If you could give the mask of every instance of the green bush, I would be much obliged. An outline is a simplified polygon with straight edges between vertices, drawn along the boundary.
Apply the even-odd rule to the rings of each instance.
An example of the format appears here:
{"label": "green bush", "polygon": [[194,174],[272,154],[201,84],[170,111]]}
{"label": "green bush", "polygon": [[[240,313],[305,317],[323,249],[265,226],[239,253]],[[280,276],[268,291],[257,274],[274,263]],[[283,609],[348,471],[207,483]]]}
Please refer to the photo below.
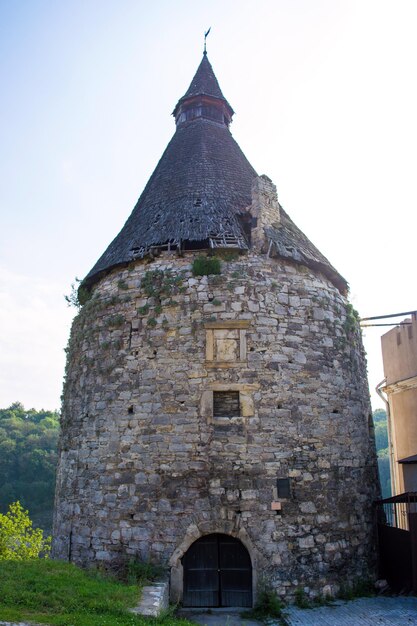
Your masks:
{"label": "green bush", "polygon": [[50,551],[50,538],[44,539],[42,529],[32,529],[32,522],[29,517],[28,512],[24,510],[18,501],[9,505],[9,511],[5,514],[0,514],[0,560],[9,560],[18,561],[42,557],[47,558]]}
{"label": "green bush", "polygon": [[127,563],[127,580],[128,584],[137,584],[141,585],[161,579],[165,575],[165,570],[162,566],[153,564],[149,562],[144,562],[132,559]]}
{"label": "green bush", "polygon": [[274,590],[265,582],[261,582],[258,588],[257,600],[253,609],[245,614],[255,619],[263,620],[267,618],[281,618],[284,605]]}
{"label": "green bush", "polygon": [[356,598],[365,597],[369,597],[375,595],[375,590],[371,580],[367,579],[356,579],[349,583],[345,585],[341,585],[338,595],[339,598],[345,600],[352,600]]}
{"label": "green bush", "polygon": [[192,268],[193,276],[216,275],[221,274],[221,261],[216,257],[212,257],[200,256],[193,260]]}
{"label": "green bush", "polygon": [[310,608],[311,605],[308,599],[305,594],[304,590],[300,587],[296,589],[295,596],[295,605],[299,608]]}

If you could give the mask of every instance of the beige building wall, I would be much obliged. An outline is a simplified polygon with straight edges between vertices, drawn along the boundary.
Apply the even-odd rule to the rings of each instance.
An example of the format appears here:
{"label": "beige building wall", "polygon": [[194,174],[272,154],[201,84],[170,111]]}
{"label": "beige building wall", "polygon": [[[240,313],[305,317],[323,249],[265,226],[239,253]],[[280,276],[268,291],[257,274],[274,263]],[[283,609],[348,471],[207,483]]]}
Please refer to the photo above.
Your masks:
{"label": "beige building wall", "polygon": [[386,385],[384,390],[388,397],[390,417],[391,470],[393,487],[393,495],[417,490],[417,462],[411,463],[401,463],[401,461],[417,454],[417,317],[415,313],[402,324],[386,333],[382,338],[382,352]]}

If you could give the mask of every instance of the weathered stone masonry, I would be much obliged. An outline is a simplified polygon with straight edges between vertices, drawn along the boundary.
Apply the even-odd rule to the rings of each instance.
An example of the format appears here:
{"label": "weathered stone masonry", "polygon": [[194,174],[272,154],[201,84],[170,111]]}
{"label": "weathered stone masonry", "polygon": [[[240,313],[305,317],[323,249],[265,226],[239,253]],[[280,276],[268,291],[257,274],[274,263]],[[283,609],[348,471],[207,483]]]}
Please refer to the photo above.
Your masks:
{"label": "weathered stone masonry", "polygon": [[[62,454],[59,484],[57,555],[80,563],[119,560],[121,555],[134,555],[167,563],[189,535],[193,538],[208,532],[225,532],[248,538],[258,569],[269,573],[280,594],[303,584],[318,589],[368,573],[372,488],[368,473],[375,471],[368,422],[369,410],[362,350],[358,330],[347,332],[345,300],[328,281],[303,268],[254,255],[223,263],[221,276],[193,277],[190,268],[192,257],[180,259],[166,254],[150,265],[139,263],[126,270],[112,273],[98,284],[93,296],[75,320],[71,337],[64,409],[68,422],[63,424]],[[249,322],[246,331],[246,360],[235,367],[221,370],[206,366],[206,325],[214,320]],[[213,418],[201,412],[201,398],[219,384],[242,387],[249,397],[249,409],[237,418]],[[181,277],[173,295],[162,299],[160,306],[140,288],[145,273],[159,271]],[[270,509],[276,498],[276,478],[290,476],[292,498],[282,502],[281,515]]]}
{"label": "weathered stone masonry", "polygon": [[[364,356],[358,323],[345,297],[347,283],[279,206],[275,185],[265,176],[258,177],[228,130],[233,111],[221,92],[206,55],[187,92],[174,109],[178,128],[128,221],[82,283],[91,296],[74,320],[68,351],[55,510],[53,556],[86,565],[99,562],[111,568],[132,557],[162,563],[170,567],[171,598],[177,601],[182,599],[184,582],[182,558],[195,541],[206,535],[236,537],[246,546],[251,563],[244,602],[251,603],[260,577],[268,579],[280,595],[291,598],[300,586],[310,596],[335,593],[340,585],[371,575],[375,564],[371,504],[377,494],[377,470]],[[200,251],[222,257],[221,273],[195,276],[191,268]]]}

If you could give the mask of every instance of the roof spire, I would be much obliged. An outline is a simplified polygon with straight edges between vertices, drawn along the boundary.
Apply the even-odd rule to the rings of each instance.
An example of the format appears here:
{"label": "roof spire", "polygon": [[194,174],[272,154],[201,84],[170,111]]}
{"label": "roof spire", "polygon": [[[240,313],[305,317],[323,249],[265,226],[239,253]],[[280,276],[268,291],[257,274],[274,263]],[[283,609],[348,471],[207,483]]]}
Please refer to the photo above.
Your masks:
{"label": "roof spire", "polygon": [[[207,55],[206,49],[204,49],[203,57],[195,75],[194,76],[188,89],[185,94],[177,103],[174,109],[173,114],[177,124],[199,117],[209,117],[222,123],[229,125],[231,121],[234,111],[223,95]],[[211,29],[204,34],[206,38]],[[217,113],[213,110],[216,109]]]}
{"label": "roof spire", "polygon": [[205,56],[207,55],[206,46],[206,41],[207,37],[209,34],[211,30],[211,27],[209,27],[209,29],[205,32],[204,37],[204,48],[203,55]]}

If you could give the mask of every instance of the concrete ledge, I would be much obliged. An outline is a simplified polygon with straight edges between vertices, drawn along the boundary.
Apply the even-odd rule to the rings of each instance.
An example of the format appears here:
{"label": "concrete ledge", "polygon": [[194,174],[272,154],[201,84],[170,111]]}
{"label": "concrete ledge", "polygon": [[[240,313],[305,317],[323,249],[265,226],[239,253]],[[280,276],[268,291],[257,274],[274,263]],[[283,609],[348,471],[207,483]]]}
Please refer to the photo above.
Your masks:
{"label": "concrete ledge", "polygon": [[169,584],[167,580],[163,582],[156,582],[151,585],[144,586],[142,590],[142,596],[139,605],[135,608],[129,610],[134,614],[147,616],[158,617],[162,611],[168,608],[169,604]]}

